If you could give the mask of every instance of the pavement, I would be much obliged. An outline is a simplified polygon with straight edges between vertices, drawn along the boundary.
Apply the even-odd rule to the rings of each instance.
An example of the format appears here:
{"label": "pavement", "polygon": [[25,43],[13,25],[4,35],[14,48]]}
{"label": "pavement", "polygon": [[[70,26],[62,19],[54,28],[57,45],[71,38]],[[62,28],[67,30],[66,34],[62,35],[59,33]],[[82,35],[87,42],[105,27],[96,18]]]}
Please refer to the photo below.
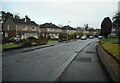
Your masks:
{"label": "pavement", "polygon": [[62,73],[57,79],[56,81],[101,81],[112,82],[108,74],[101,63],[97,53],[96,47],[97,43],[98,42],[94,41],[92,42],[85,47],[80,51],[78,51],[76,56],[66,68]]}

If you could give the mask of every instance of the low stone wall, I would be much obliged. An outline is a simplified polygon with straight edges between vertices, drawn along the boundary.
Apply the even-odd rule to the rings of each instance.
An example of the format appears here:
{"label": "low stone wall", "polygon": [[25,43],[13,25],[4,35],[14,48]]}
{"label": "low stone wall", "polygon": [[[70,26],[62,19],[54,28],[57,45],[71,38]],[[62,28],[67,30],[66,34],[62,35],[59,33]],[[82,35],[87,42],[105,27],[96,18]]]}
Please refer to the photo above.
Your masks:
{"label": "low stone wall", "polygon": [[104,65],[110,76],[114,83],[115,82],[120,83],[120,63],[117,61],[116,60],[113,56],[111,56],[108,52],[103,49],[101,45],[98,45],[97,48],[98,54],[101,61],[103,65]]}

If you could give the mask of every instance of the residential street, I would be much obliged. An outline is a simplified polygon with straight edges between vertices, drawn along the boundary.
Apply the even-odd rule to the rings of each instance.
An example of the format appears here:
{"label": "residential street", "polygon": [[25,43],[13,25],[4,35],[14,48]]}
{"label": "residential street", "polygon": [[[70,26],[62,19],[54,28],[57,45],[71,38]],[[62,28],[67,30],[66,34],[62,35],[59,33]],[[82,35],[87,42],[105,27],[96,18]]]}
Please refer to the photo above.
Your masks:
{"label": "residential street", "polygon": [[30,48],[26,48],[12,51],[10,51],[3,53],[3,81],[55,81],[64,70],[66,67],[77,54],[78,50],[79,51],[88,44],[93,41],[95,41],[98,39],[89,39],[85,40],[78,40],[69,42],[57,43],[53,44],[53,45],[42,48],[41,47],[41,46],[34,47]]}
{"label": "residential street", "polygon": [[120,0],[109,0],[111,1],[97,0],[98,1],[86,0],[84,3],[82,0],[78,1],[74,0],[65,0],[67,1],[61,0],[39,0],[34,0],[34,2],[30,0],[23,1],[21,0],[17,2],[13,0],[8,1],[2,0],[0,4],[2,8],[0,12],[0,23],[1,27],[0,32],[0,49],[1,55],[0,59],[1,63],[0,69],[0,74],[2,74],[0,78],[0,82],[23,82],[21,83],[28,82],[50,82],[48,81],[55,82],[82,82],[86,82],[91,81],[95,82],[99,81],[101,82],[116,83],[120,83],[120,41]]}

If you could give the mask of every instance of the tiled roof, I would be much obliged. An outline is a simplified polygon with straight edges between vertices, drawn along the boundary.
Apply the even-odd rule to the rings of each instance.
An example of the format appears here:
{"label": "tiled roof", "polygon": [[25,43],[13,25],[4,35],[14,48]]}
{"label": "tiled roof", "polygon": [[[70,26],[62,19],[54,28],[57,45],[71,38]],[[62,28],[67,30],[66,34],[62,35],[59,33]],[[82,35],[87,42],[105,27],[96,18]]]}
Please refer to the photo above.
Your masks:
{"label": "tiled roof", "polygon": [[40,24],[40,28],[53,28],[60,29],[60,27],[59,27],[54,24],[50,23],[46,23],[41,25]]}
{"label": "tiled roof", "polygon": [[81,27],[77,27],[77,30],[81,31],[85,31],[85,29]]}
{"label": "tiled roof", "polygon": [[74,28],[69,26],[65,26],[61,28],[64,30],[77,30]]}
{"label": "tiled roof", "polygon": [[39,26],[33,21],[26,21],[26,22],[22,19],[11,18],[12,21],[16,24],[24,24],[28,25]]}

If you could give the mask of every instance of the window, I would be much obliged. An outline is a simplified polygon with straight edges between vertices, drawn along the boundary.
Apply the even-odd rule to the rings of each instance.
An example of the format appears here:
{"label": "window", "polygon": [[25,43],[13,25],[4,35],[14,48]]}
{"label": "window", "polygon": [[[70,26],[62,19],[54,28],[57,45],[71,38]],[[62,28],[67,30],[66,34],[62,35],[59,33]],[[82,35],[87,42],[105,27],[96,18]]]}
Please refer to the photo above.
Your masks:
{"label": "window", "polygon": [[8,33],[5,33],[5,37],[8,37]]}
{"label": "window", "polygon": [[43,32],[42,36],[45,36]]}
{"label": "window", "polygon": [[23,26],[23,30],[27,30],[27,26]]}
{"label": "window", "polygon": [[10,25],[7,25],[7,29],[9,30]]}
{"label": "window", "polygon": [[48,31],[50,31],[49,27],[47,30]]}
{"label": "window", "polygon": [[36,27],[32,27],[32,30],[36,30]]}

